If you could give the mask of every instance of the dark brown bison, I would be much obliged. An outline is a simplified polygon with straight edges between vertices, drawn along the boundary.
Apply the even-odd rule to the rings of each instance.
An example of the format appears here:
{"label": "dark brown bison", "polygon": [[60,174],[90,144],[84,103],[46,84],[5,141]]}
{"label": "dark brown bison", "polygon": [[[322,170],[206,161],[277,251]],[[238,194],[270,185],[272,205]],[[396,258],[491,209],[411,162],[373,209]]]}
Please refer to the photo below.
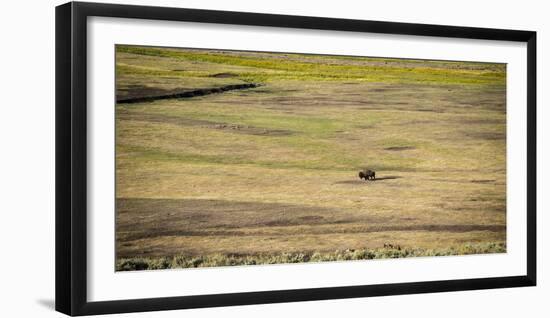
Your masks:
{"label": "dark brown bison", "polygon": [[375,171],[371,170],[361,170],[358,175],[360,179],[369,180],[375,180]]}

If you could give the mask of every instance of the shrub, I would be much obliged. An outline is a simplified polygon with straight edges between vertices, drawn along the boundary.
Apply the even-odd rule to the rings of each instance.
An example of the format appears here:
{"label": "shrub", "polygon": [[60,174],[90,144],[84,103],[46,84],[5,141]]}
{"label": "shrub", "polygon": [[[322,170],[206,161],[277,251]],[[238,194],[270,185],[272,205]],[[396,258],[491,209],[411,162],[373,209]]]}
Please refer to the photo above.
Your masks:
{"label": "shrub", "polygon": [[200,256],[178,255],[170,258],[166,257],[150,258],[121,258],[117,260],[116,267],[117,271],[149,270],[175,268],[189,268],[223,266],[294,263],[338,261],[415,257],[424,256],[440,256],[497,253],[506,253],[506,245],[502,243],[490,242],[492,243],[468,243],[461,245],[438,249],[431,249],[392,247],[386,247],[374,249],[340,250],[332,252],[304,252],[269,254],[251,254],[247,255],[233,254],[217,254]]}

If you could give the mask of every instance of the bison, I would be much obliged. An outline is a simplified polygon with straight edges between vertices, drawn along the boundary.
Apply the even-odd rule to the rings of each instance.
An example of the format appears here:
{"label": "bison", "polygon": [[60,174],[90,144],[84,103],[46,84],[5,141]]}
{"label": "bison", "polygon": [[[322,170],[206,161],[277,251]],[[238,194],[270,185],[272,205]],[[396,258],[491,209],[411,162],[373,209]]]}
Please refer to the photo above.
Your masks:
{"label": "bison", "polygon": [[371,170],[361,170],[358,175],[360,179],[369,180],[375,180],[375,171]]}

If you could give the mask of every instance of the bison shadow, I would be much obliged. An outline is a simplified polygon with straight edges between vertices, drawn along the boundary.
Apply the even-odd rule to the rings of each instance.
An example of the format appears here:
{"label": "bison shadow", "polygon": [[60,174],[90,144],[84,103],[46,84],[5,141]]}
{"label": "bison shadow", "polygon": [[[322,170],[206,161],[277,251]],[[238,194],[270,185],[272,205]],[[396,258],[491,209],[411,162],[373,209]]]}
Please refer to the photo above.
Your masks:
{"label": "bison shadow", "polygon": [[390,180],[404,178],[400,176],[385,176],[383,177],[377,177],[376,179],[372,180],[364,181],[366,180],[344,180],[335,182],[334,184],[345,184],[354,185],[367,184],[371,182],[381,181],[386,180]]}
{"label": "bison shadow", "polygon": [[377,177],[377,178],[373,180],[369,180],[371,181],[375,181],[390,180],[403,178],[400,176],[386,176],[384,177]]}

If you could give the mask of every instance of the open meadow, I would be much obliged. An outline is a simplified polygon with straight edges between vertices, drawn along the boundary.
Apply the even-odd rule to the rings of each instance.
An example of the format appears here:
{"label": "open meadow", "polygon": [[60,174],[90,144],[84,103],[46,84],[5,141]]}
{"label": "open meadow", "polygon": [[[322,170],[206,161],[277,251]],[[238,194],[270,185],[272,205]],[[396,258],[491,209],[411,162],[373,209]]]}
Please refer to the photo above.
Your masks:
{"label": "open meadow", "polygon": [[[319,261],[506,252],[506,64],[500,64],[209,50],[144,47],[116,45],[116,270],[125,270]],[[376,180],[360,180],[357,174],[360,169],[376,170]]]}

